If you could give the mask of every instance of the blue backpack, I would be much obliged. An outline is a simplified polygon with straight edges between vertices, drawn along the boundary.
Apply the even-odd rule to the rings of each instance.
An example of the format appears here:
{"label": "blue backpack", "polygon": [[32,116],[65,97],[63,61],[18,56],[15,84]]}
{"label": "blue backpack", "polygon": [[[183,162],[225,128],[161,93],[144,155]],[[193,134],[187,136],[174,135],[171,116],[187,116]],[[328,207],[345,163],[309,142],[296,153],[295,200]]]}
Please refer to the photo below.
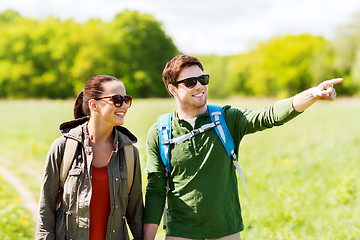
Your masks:
{"label": "blue backpack", "polygon": [[[229,157],[233,162],[238,172],[242,179],[246,192],[248,199],[250,199],[247,189],[244,175],[238,163],[236,154],[235,153],[235,147],[233,139],[230,133],[226,124],[221,106],[211,105],[207,105],[210,117],[212,122],[204,125],[199,128],[192,130],[191,132],[173,139],[171,139],[172,113],[164,114],[158,117],[158,127],[159,141],[160,155],[166,171],[166,177],[168,178],[171,172],[170,161],[170,148],[171,144],[178,145],[190,138],[198,135],[214,127],[217,134],[226,150]],[[166,213],[164,210],[164,219],[163,221],[165,230],[166,218]],[[167,208],[165,205],[165,210]],[[168,192],[168,185],[167,190]]]}

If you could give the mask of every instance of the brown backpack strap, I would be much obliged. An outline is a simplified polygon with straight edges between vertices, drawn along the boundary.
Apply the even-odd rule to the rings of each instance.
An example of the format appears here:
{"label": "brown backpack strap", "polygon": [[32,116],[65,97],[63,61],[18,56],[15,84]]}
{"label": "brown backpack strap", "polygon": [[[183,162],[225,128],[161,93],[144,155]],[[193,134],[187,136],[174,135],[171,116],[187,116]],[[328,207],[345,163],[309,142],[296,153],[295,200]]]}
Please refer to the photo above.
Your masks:
{"label": "brown backpack strap", "polygon": [[129,145],[125,145],[124,148],[125,159],[126,163],[128,179],[128,195],[130,192],[133,181],[134,175],[134,163],[135,165],[134,152],[133,145],[131,144]]}
{"label": "brown backpack strap", "polygon": [[76,151],[78,143],[77,141],[71,138],[67,138],[65,145],[65,148],[63,157],[60,168],[60,188],[63,188],[68,174],[68,172],[73,161]]}
{"label": "brown backpack strap", "polygon": [[64,152],[62,161],[61,162],[60,170],[59,189],[59,196],[57,202],[57,209],[59,208],[62,196],[62,194],[65,182],[70,168],[74,158],[78,144],[79,143],[75,140],[71,138],[67,138],[66,140]]}

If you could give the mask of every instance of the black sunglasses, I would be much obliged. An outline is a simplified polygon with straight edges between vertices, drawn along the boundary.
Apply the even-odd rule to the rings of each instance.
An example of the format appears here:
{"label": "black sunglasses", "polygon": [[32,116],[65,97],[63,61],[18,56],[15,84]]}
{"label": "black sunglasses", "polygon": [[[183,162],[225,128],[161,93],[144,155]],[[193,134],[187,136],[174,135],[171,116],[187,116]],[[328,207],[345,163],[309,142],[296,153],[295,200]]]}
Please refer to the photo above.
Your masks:
{"label": "black sunglasses", "polygon": [[132,101],[132,97],[128,95],[123,96],[119,95],[114,95],[110,96],[102,97],[98,98],[94,98],[95,100],[99,100],[107,98],[109,98],[113,101],[114,105],[116,108],[120,108],[122,105],[124,101],[129,109],[130,105],[131,107]]}
{"label": "black sunglasses", "polygon": [[184,83],[184,84],[187,88],[191,88],[195,87],[198,81],[203,85],[207,85],[209,82],[209,74],[205,74],[197,77],[192,77],[188,78],[172,83],[172,85],[177,86],[182,83]]}

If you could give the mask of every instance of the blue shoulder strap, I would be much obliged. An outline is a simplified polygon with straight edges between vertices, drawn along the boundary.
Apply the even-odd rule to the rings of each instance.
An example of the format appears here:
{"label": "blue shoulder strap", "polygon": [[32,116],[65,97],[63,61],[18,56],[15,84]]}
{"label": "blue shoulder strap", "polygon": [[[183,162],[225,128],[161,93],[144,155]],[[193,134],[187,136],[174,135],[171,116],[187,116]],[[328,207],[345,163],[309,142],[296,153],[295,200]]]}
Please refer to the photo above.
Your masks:
{"label": "blue shoulder strap", "polygon": [[213,127],[214,127],[216,132],[222,143],[230,159],[232,159],[235,166],[241,177],[245,187],[246,193],[249,200],[250,198],[247,189],[244,175],[237,161],[237,157],[235,153],[235,147],[233,139],[227,126],[225,120],[221,106],[213,105],[207,105],[212,124],[205,125],[198,129],[193,130],[191,133],[187,134],[189,136],[182,136],[176,139],[171,139],[171,128],[172,114],[170,113],[162,115],[158,117],[158,123],[159,145],[161,158],[165,167],[166,171],[167,178],[171,173],[170,164],[170,147],[171,143],[178,144],[186,139],[190,138],[199,134]]}
{"label": "blue shoulder strap", "polygon": [[160,115],[158,118],[158,126],[159,142],[160,154],[167,173],[167,175],[169,175],[171,171],[170,166],[170,146],[169,141],[171,138],[171,120],[172,116],[171,112],[166,114]]}
{"label": "blue shoulder strap", "polygon": [[[170,149],[171,131],[172,115],[171,113],[167,113],[159,116],[157,126],[158,124],[159,145],[160,151],[160,155],[166,171],[165,174],[167,178],[167,182],[166,193],[168,193],[169,189],[169,181],[168,177],[169,177],[171,172],[170,163]],[[166,225],[167,219],[166,221],[167,207],[167,201],[166,199],[165,203],[163,215],[163,229],[166,229]]]}
{"label": "blue shoulder strap", "polygon": [[248,199],[250,200],[246,185],[245,177],[241,168],[237,160],[237,157],[235,153],[235,147],[233,139],[227,126],[225,120],[221,106],[211,105],[207,105],[208,107],[209,114],[212,121],[213,122],[220,121],[220,125],[215,125],[215,130],[218,136],[221,140],[226,151],[228,155],[233,161],[233,163],[238,172],[242,179],[246,192]]}
{"label": "blue shoulder strap", "polygon": [[209,114],[212,121],[212,122],[219,121],[220,121],[220,125],[217,125],[217,127],[215,127],[215,130],[222,142],[226,150],[228,155],[231,159],[236,160],[237,158],[234,150],[235,148],[234,142],[232,137],[227,127],[223,114],[222,108],[221,106],[213,105],[207,105],[208,107]]}

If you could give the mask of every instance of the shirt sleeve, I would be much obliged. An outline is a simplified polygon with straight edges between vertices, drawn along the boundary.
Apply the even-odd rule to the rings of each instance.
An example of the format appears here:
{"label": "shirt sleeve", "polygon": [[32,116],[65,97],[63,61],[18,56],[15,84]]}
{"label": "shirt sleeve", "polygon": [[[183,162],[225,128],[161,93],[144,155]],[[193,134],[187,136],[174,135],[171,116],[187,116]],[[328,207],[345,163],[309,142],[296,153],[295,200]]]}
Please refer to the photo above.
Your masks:
{"label": "shirt sleeve", "polygon": [[297,112],[293,107],[292,102],[292,98],[288,98],[286,99],[280,100],[271,105],[270,105],[258,110],[253,110],[233,108],[228,109],[230,119],[226,122],[231,122],[232,128],[237,134],[234,134],[241,139],[245,135],[253,133],[277,126],[280,126],[296,117],[301,113]]}
{"label": "shirt sleeve", "polygon": [[147,137],[146,147],[147,157],[147,179],[148,181],[146,189],[145,200],[145,205],[143,221],[145,223],[151,223],[158,224],[160,223],[162,214],[164,209],[166,196],[166,182],[165,169],[160,156],[159,147],[158,133],[156,124],[154,124],[149,130]]}

